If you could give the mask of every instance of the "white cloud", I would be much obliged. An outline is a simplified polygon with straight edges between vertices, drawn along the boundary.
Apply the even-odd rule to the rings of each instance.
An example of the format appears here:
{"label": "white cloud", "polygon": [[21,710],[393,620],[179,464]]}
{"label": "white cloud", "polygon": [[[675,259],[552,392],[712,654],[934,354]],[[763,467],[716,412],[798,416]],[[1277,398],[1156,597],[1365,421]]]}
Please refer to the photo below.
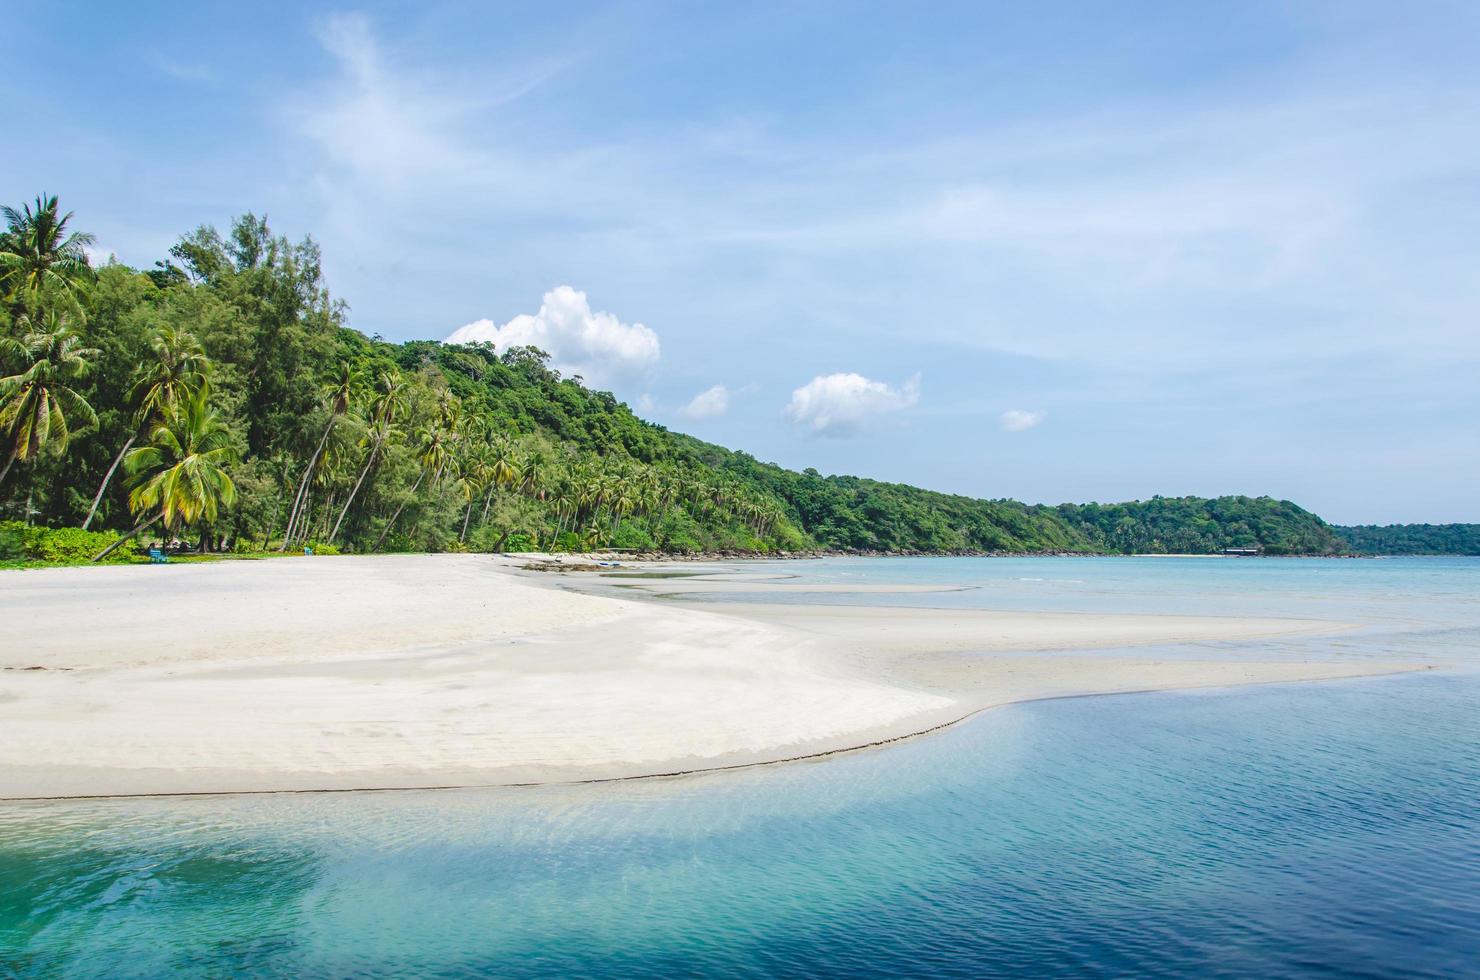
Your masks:
{"label": "white cloud", "polygon": [[585,293],[564,284],[546,293],[538,313],[518,315],[501,326],[486,318],[462,326],[447,336],[445,343],[491,342],[501,350],[516,346],[534,345],[550,354],[552,366],[566,374],[579,374],[592,385],[605,386],[618,379],[635,377],[658,361],[661,351],[657,333],[641,323],[625,323],[609,312],[593,312]]}
{"label": "white cloud", "polygon": [[84,251],[87,256],[90,265],[95,268],[101,268],[116,260],[117,256],[113,250],[94,246],[84,246]]}
{"label": "white cloud", "polygon": [[688,418],[700,419],[723,415],[729,407],[730,391],[723,385],[715,385],[696,395],[679,412]]}
{"label": "white cloud", "polygon": [[814,435],[843,437],[855,434],[872,417],[912,406],[917,403],[919,395],[919,376],[915,376],[896,388],[884,382],[872,380],[855,373],[836,373],[814,378],[805,385],[794,390],[785,412],[794,423],[807,429]]}
{"label": "white cloud", "polygon": [[207,64],[197,62],[179,61],[155,50],[150,55],[150,60],[159,71],[176,80],[188,83],[213,83],[220,80],[219,74]]}
{"label": "white cloud", "polygon": [[1045,419],[1045,413],[1040,411],[1031,411],[1019,409],[1011,409],[1003,412],[1000,417],[1000,423],[1003,430],[1010,432],[1022,432],[1037,426]]}

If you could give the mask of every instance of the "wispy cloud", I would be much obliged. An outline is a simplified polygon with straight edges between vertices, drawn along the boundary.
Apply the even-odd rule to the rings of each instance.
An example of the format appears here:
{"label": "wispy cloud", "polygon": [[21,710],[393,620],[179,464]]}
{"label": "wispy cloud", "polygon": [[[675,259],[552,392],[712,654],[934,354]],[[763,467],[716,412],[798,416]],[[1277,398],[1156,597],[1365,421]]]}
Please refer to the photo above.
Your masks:
{"label": "wispy cloud", "polygon": [[[482,215],[513,211],[558,213],[560,188],[568,186],[568,165],[561,159],[540,155],[507,134],[503,115],[584,58],[576,49],[470,66],[440,62],[415,49],[399,50],[385,44],[368,15],[342,12],[319,20],[314,33],[330,63],[330,75],[280,106],[280,117],[316,152],[311,163],[332,222],[357,239],[388,247],[395,238],[386,229],[445,223],[461,232]],[[456,248],[459,242],[424,242],[431,247]]]}
{"label": "wispy cloud", "polygon": [[203,62],[180,60],[156,50],[148,53],[148,61],[156,69],[167,76],[178,81],[195,84],[214,83],[220,81],[220,75],[216,69]]}
{"label": "wispy cloud", "polygon": [[1000,425],[1003,430],[1009,432],[1021,432],[1036,427],[1045,419],[1045,413],[1038,411],[1030,411],[1018,409],[1003,411],[1000,417]]}
{"label": "wispy cloud", "polygon": [[336,67],[336,75],[325,88],[293,103],[289,111],[301,134],[320,147],[326,163],[349,177],[379,186],[396,185],[406,180],[479,169],[484,165],[482,154],[466,145],[457,135],[474,105],[456,90],[416,70],[392,67],[366,15],[345,13],[323,19],[315,34]]}
{"label": "wispy cloud", "polygon": [[[1480,167],[1480,111],[1466,90],[1409,92],[1379,80],[1341,76],[1291,91],[1263,89],[1191,108],[1183,98],[1122,98],[1079,113],[991,123],[907,141],[870,133],[797,135],[748,116],[646,131],[640,139],[528,127],[514,140],[504,117],[580,60],[532,62],[474,82],[411,55],[391,57],[364,16],[344,15],[323,21],[318,36],[337,67],[329,89],[296,106],[299,129],[321,149],[325,165],[320,187],[342,229],[360,242],[449,216],[498,228],[517,222],[527,249],[557,235],[568,261],[600,255],[606,265],[660,266],[677,258],[733,270],[722,258],[739,249],[821,269],[815,280],[844,279],[860,253],[898,269],[903,303],[929,301],[929,291],[954,287],[963,315],[922,317],[911,326],[925,339],[1044,357],[1091,357],[1117,363],[1187,364],[1202,350],[1175,342],[1184,330],[1226,331],[1236,305],[1258,305],[1258,315],[1243,317],[1240,350],[1257,362],[1265,344],[1314,353],[1329,343],[1310,318],[1345,319],[1344,340],[1375,347],[1401,347],[1389,319],[1416,295],[1425,296],[1436,314],[1409,328],[1449,336],[1480,294],[1445,258],[1454,251],[1416,236],[1392,235],[1393,208],[1415,183]],[[953,282],[941,271],[976,262],[987,272],[974,281]],[[835,305],[871,302],[867,288],[842,287]],[[429,180],[442,191],[440,203],[425,196]]]}

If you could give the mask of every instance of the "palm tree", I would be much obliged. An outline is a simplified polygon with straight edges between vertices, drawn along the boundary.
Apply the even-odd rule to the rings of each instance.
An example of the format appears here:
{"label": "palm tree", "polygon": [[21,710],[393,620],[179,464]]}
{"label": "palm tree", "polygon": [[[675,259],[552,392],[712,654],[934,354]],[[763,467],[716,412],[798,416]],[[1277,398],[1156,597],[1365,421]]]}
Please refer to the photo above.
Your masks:
{"label": "palm tree", "polygon": [[609,506],[614,517],[613,536],[619,530],[622,519],[633,511],[637,503],[631,482],[623,477],[619,477],[613,483],[609,499]]}
{"label": "palm tree", "polygon": [[391,368],[381,374],[377,382],[379,393],[372,407],[372,418],[378,421],[393,422],[406,408],[406,382],[398,370]]}
{"label": "palm tree", "polygon": [[39,331],[29,316],[22,315],[19,323],[26,332],[21,341],[4,338],[4,349],[26,363],[22,372],[0,379],[0,429],[9,445],[6,462],[0,472],[2,484],[15,460],[32,460],[51,443],[59,450],[65,449],[75,423],[91,424],[97,421],[92,407],[67,383],[88,373],[99,350],[83,347],[66,314],[51,311]]}
{"label": "palm tree", "polygon": [[8,231],[0,240],[0,293],[33,299],[45,289],[53,289],[75,302],[78,294],[94,278],[84,248],[96,241],[92,234],[66,231],[73,212],[59,215],[58,198],[43,195],[36,198],[35,206],[27,205],[19,212],[8,206],[0,209],[8,225]]}
{"label": "palm tree", "polygon": [[461,468],[461,474],[457,482],[457,487],[467,500],[464,518],[459,535],[459,544],[465,541],[473,504],[483,488],[485,480],[491,479],[486,468],[482,466],[477,456],[465,460]]}
{"label": "palm tree", "polygon": [[521,466],[516,449],[511,440],[502,437],[491,441],[490,446],[492,453],[490,464],[493,470],[494,479],[499,486],[511,486],[520,480]]}
{"label": "palm tree", "polygon": [[209,388],[210,363],[196,338],[186,330],[163,326],[155,331],[149,342],[154,358],[141,363],[128,396],[145,414],[160,415]]}
{"label": "palm tree", "polygon": [[468,525],[474,500],[478,494],[485,494],[485,500],[480,519],[480,525],[486,523],[496,481],[493,463],[494,454],[488,442],[469,445],[463,465],[464,479],[471,493],[459,540],[465,540]]}
{"label": "palm tree", "polygon": [[424,469],[434,472],[434,484],[455,460],[452,450],[452,445],[456,438],[456,431],[440,426],[435,426],[423,436],[418,458]]}
{"label": "palm tree", "polygon": [[341,374],[328,388],[327,393],[330,410],[330,416],[320,441],[302,476],[279,551],[285,551],[298,530],[304,504],[308,494],[315,468],[319,462],[336,421],[347,411],[360,380],[360,374],[348,363],[341,366]]}
{"label": "palm tree", "polygon": [[578,506],[578,499],[569,483],[561,483],[557,489],[552,499],[556,511],[557,523],[555,538],[557,542],[565,531],[565,521],[569,516],[574,524],[574,516]]}
{"label": "palm tree", "polygon": [[450,391],[445,390],[440,394],[437,429],[440,437],[425,449],[435,457],[436,465],[431,487],[436,488],[450,465],[454,465],[459,461],[452,448],[464,440],[465,436],[477,433],[481,423],[476,419],[464,419],[461,403]]}
{"label": "palm tree", "polygon": [[103,477],[82,527],[88,529],[98,509],[101,500],[118,466],[143,431],[147,432],[158,419],[175,406],[208,389],[210,364],[197,340],[187,331],[165,326],[157,329],[149,341],[154,357],[139,364],[127,396],[134,409],[134,428]]}
{"label": "palm tree", "polygon": [[521,467],[512,441],[503,435],[487,440],[477,459],[480,465],[486,467],[488,479],[483,486],[486,491],[481,520],[486,522],[495,490],[502,487],[515,485],[521,478]]}
{"label": "palm tree", "polygon": [[359,444],[362,449],[368,449],[366,460],[326,540],[330,543],[334,541],[349,510],[366,480],[381,451],[396,435],[398,431],[390,420],[376,418],[369,426]]}
{"label": "palm tree", "polygon": [[372,550],[378,551],[410,499],[414,498],[417,490],[428,473],[435,471],[438,479],[449,461],[448,442],[448,435],[439,425],[428,429],[423,429],[418,433],[420,444],[418,455],[419,473],[406,499],[401,502],[383,529],[381,534]]}
{"label": "palm tree", "polygon": [[544,501],[545,493],[545,482],[547,461],[543,452],[536,447],[526,455],[523,460],[519,489],[523,493],[538,500]]}
{"label": "palm tree", "polygon": [[132,529],[93,558],[96,562],[155,523],[162,521],[168,533],[202,520],[214,521],[222,507],[228,507],[235,501],[235,486],[226,469],[236,459],[230,431],[217,412],[208,406],[204,392],[197,392],[188,400],[172,407],[150,432],[147,444],[132,450],[123,462],[132,486],[128,501],[134,514],[150,514]]}
{"label": "palm tree", "polygon": [[377,383],[380,393],[371,408],[371,425],[361,445],[370,447],[364,466],[341,511],[327,540],[332,543],[349,509],[381,451],[396,432],[395,424],[398,417],[405,409],[405,382],[398,371],[392,369],[381,375]]}

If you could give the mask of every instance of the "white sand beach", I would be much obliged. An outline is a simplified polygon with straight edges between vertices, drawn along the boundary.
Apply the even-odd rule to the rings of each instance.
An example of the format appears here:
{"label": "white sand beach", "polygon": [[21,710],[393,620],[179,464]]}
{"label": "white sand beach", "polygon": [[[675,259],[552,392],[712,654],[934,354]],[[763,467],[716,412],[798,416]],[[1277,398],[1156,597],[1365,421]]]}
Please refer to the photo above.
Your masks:
{"label": "white sand beach", "polygon": [[[483,785],[631,777],[776,761],[859,747],[927,731],[995,705],[1046,697],[1349,677],[1420,668],[1368,660],[1260,661],[1233,647],[1211,649],[1207,660],[1158,658],[1146,644],[1234,640],[1345,628],[1313,620],[986,612],[788,604],[691,605],[641,594],[681,592],[680,579],[631,580],[632,592],[614,595],[612,580],[517,571],[517,562],[473,554],[299,559],[0,572],[0,731],[0,798]],[[707,577],[688,591],[708,593],[718,586]]]}

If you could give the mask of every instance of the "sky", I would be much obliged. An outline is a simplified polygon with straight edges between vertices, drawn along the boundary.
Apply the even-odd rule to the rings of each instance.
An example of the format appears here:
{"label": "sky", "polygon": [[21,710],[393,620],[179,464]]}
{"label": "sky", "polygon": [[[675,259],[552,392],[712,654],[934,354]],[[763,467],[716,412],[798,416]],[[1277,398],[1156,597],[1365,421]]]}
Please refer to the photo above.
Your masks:
{"label": "sky", "polygon": [[165,4],[1,3],[14,97],[0,163],[0,193],[8,204],[55,192],[98,239],[98,256],[149,268],[183,232],[253,210],[293,239],[311,233],[323,246],[327,279],[356,329],[391,340],[456,338],[540,344],[564,370],[613,391],[646,419],[785,465],[1044,503],[1247,492],[1291,499],[1337,523],[1480,521],[1480,3],[1443,3],[607,3]]}

